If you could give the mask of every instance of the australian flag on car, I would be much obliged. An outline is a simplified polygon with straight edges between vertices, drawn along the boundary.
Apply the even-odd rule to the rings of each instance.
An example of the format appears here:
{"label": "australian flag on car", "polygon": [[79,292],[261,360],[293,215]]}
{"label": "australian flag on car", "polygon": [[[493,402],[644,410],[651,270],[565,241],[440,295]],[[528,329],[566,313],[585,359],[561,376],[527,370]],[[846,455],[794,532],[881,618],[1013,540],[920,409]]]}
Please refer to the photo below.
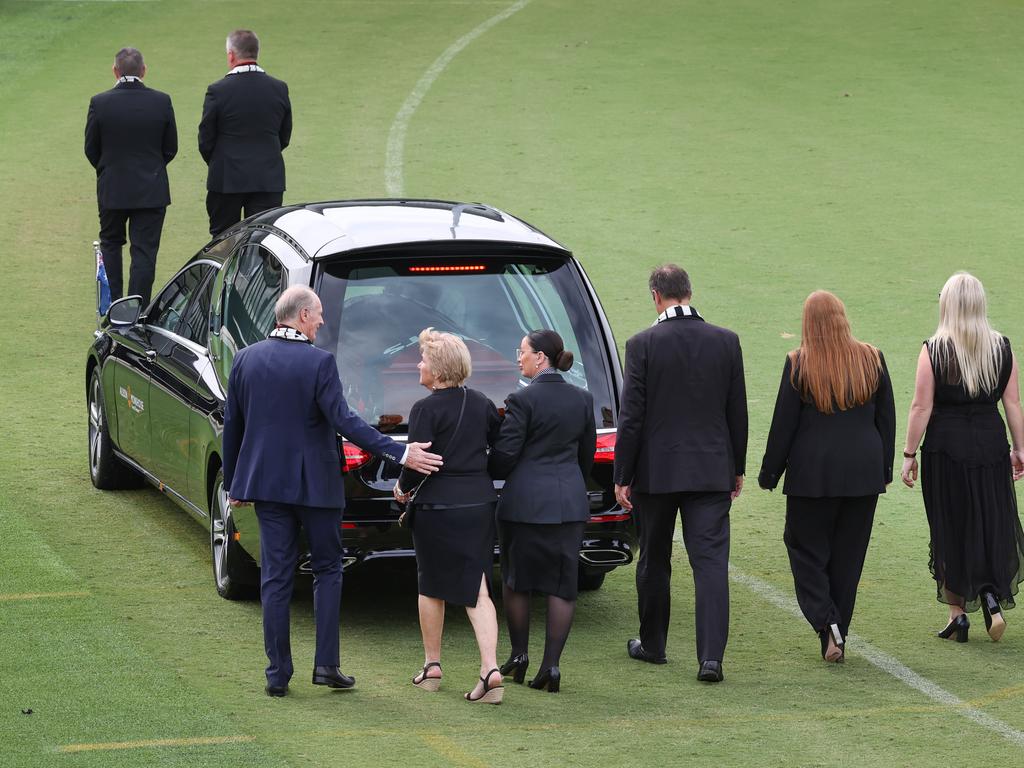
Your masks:
{"label": "australian flag on car", "polygon": [[111,296],[109,284],[106,272],[102,252],[97,241],[93,243],[96,261],[97,305],[97,314],[101,317],[107,314],[111,301]]}

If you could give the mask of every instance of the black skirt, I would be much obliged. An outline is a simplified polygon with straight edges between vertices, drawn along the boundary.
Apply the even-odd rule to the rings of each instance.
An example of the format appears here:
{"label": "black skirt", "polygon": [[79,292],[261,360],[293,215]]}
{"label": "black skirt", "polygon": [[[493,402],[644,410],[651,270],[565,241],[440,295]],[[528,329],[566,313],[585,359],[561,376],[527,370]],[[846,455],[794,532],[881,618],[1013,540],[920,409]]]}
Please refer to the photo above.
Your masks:
{"label": "black skirt", "polygon": [[473,608],[477,605],[482,577],[490,574],[493,565],[495,533],[494,520],[495,502],[474,505],[448,505],[416,504],[413,531],[418,573],[418,594]]}
{"label": "black skirt", "polygon": [[556,524],[540,524],[499,521],[498,525],[501,550],[501,571],[504,584],[516,592],[536,592],[559,597],[566,600],[576,600],[578,588],[579,553],[583,537],[585,522],[575,522]]}

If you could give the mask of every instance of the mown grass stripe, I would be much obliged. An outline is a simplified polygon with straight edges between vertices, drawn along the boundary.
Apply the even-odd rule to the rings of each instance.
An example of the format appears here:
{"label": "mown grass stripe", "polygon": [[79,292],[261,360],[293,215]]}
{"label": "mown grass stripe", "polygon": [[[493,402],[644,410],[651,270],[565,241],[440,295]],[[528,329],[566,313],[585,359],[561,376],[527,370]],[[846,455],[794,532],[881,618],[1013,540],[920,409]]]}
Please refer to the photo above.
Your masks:
{"label": "mown grass stripe", "polygon": [[84,591],[63,591],[65,592],[30,593],[0,594],[0,602],[19,601],[54,598],[89,597],[91,593]]}
{"label": "mown grass stripe", "polygon": [[445,736],[436,734],[425,734],[420,736],[425,744],[442,757],[449,761],[454,765],[470,768],[489,768],[488,764],[468,754],[452,740]]}
{"label": "mown grass stripe", "polygon": [[233,736],[203,737],[157,739],[119,742],[69,744],[58,747],[57,751],[63,753],[75,753],[97,751],[110,751],[154,748],[204,746],[254,742],[256,737],[247,735],[237,735]]}

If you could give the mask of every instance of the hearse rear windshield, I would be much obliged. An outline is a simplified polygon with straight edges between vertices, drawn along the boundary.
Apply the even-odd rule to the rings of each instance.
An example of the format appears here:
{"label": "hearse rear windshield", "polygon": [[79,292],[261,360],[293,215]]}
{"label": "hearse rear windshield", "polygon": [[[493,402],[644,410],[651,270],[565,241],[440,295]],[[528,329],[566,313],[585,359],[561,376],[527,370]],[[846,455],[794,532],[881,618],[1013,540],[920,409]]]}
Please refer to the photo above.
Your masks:
{"label": "hearse rear windshield", "polygon": [[318,332],[315,345],[336,354],[345,395],[351,407],[370,423],[387,432],[405,433],[411,405],[429,393],[418,384],[419,333],[427,327],[461,336],[470,351],[473,371],[467,385],[486,394],[500,410],[509,393],[526,384],[518,369],[516,351],[524,335],[533,329],[550,328],[558,332],[576,359],[571,369],[563,374],[567,381],[593,393],[597,426],[614,426],[608,348],[581,279],[571,262],[561,257],[511,257],[407,258],[322,262],[316,288],[323,305],[324,326]]}

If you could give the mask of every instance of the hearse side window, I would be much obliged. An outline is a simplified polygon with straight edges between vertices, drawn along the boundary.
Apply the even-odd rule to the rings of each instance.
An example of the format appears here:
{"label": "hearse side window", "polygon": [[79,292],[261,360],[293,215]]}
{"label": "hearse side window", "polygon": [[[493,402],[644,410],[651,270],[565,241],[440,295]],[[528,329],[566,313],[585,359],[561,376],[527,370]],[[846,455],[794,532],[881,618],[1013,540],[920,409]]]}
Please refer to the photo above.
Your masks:
{"label": "hearse side window", "polygon": [[203,280],[194,292],[194,296],[183,317],[177,333],[203,347],[207,346],[209,326],[209,314],[214,280],[213,275],[216,269],[209,265],[204,265]]}
{"label": "hearse side window", "polygon": [[609,354],[578,274],[562,259],[480,258],[463,257],[446,265],[476,264],[474,271],[415,272],[410,268],[431,263],[397,258],[367,263],[325,263],[318,288],[324,308],[324,325],[318,332],[315,344],[336,354],[346,397],[352,407],[370,423],[389,431],[404,431],[411,405],[426,394],[418,384],[416,365],[419,361],[418,333],[427,326],[461,336],[472,356],[473,372],[468,385],[483,392],[501,409],[508,394],[521,385],[515,353],[523,336],[532,329],[552,328],[560,333],[577,360],[565,376],[568,381],[592,392],[595,398],[595,415],[599,425],[605,425],[612,406],[611,376],[608,366]]}
{"label": "hearse side window", "polygon": [[231,260],[225,280],[223,308],[224,330],[239,349],[266,338],[274,326],[273,307],[284,288],[284,274],[280,263],[267,249],[251,245],[246,247]]}
{"label": "hearse side window", "polygon": [[189,337],[187,330],[182,332],[181,325],[190,301],[197,290],[205,281],[213,267],[207,264],[196,264],[182,272],[163,290],[154,303],[146,321],[148,325],[158,327],[173,333]]}

